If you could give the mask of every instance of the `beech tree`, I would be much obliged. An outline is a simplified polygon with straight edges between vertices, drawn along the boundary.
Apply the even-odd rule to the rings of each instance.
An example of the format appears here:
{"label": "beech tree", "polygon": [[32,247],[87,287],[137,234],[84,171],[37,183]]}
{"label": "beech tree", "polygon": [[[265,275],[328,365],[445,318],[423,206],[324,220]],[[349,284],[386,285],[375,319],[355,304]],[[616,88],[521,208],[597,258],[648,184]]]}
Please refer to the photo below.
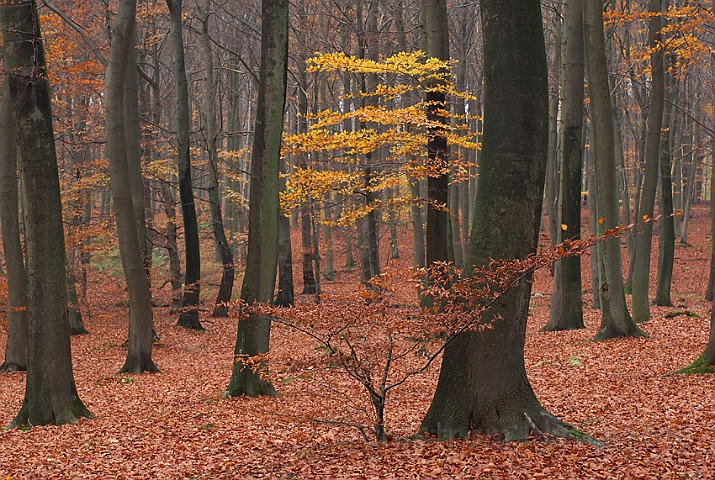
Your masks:
{"label": "beech tree", "polygon": [[[279,222],[279,183],[280,153],[286,93],[288,48],[288,0],[262,0],[261,63],[254,139],[251,160],[251,171],[248,254],[241,294],[241,299],[247,303],[271,303],[275,288],[278,256]],[[251,396],[275,394],[275,388],[262,376],[267,367],[260,357],[268,352],[269,346],[271,320],[264,316],[249,313],[247,318],[239,319],[232,376],[225,396],[236,396],[244,394]]]}
{"label": "beech tree", "polygon": [[[602,5],[598,2],[584,2],[583,7],[584,36],[586,68],[591,106],[591,142],[593,155],[597,220],[597,231],[599,235],[616,227],[619,222],[614,145],[614,127],[610,96],[604,38]],[[594,289],[598,288],[602,320],[600,328],[593,340],[601,340],[621,336],[642,336],[646,334],[635,324],[628,311],[624,291],[620,240],[613,237],[597,244],[598,272],[598,279],[593,281]]]}
{"label": "beech tree", "polygon": [[20,238],[17,179],[17,152],[15,140],[15,129],[13,120],[9,82],[3,83],[3,93],[0,102],[0,221],[2,237],[2,243],[7,273],[8,307],[7,341],[4,361],[0,368],[0,372],[24,371],[27,367],[27,347],[28,325],[26,305],[26,276],[24,256]]}
{"label": "beech tree", "polygon": [[[536,250],[540,225],[548,141],[548,79],[540,4],[539,0],[486,0],[481,3],[484,51],[485,92],[483,149],[480,165],[480,182],[476,197],[472,231],[466,265],[482,268],[493,259],[523,258]],[[445,349],[437,387],[431,404],[419,430],[444,438],[468,436],[470,430],[502,435],[506,441],[526,438],[534,428],[559,436],[599,443],[545,411],[537,399],[527,378],[524,363],[524,345],[531,288],[530,278],[526,278],[497,300],[484,314],[482,323],[491,323],[491,328],[460,333]]]}
{"label": "beech tree", "polygon": [[[559,216],[556,243],[561,243],[565,240],[576,240],[580,239],[581,217],[582,142],[584,86],[584,55],[581,0],[567,0],[565,7],[564,59],[562,78],[560,158],[561,162]],[[543,330],[548,331],[584,328],[581,280],[581,259],[577,255],[558,260],[554,273],[554,283],[549,321]]]}
{"label": "beech tree", "polygon": [[186,263],[185,281],[181,313],[178,320],[178,325],[198,330],[203,330],[198,315],[198,308],[200,297],[200,251],[198,225],[192,181],[189,137],[190,133],[190,122],[189,97],[185,63],[182,20],[182,6],[183,0],[167,0],[170,16],[171,45],[172,49],[172,73],[176,90],[177,142],[179,186],[179,192],[183,219]]}
{"label": "beech tree", "polygon": [[25,394],[21,409],[9,426],[75,423],[81,417],[91,417],[90,413],[78,396],[72,369],[67,301],[66,266],[64,234],[59,180],[52,122],[51,98],[38,10],[34,0],[14,4],[0,3],[0,25],[2,29],[6,80],[9,86],[20,166],[28,277],[28,317],[27,370]]}
{"label": "beech tree", "polygon": [[638,224],[635,255],[633,270],[632,303],[632,314],[635,322],[643,322],[650,318],[649,302],[650,264],[653,223],[645,220],[652,220],[658,183],[660,158],[661,134],[664,106],[664,56],[661,31],[662,0],[651,0],[649,9],[651,14],[648,24],[649,45],[652,50],[651,57],[651,91],[647,133],[645,144],[645,175],[640,203],[639,214],[643,218],[637,218]]}
{"label": "beech tree", "polygon": [[129,295],[129,311],[130,317],[128,351],[125,363],[120,372],[140,373],[144,371],[155,372],[159,371],[151,359],[152,343],[153,314],[151,304],[151,296],[139,239],[135,206],[131,193],[126,130],[125,129],[125,81],[132,76],[127,76],[130,52],[134,47],[134,33],[136,22],[136,0],[123,0],[119,6],[112,30],[112,40],[105,82],[106,115],[107,125],[107,155],[109,159],[109,166],[121,260]]}

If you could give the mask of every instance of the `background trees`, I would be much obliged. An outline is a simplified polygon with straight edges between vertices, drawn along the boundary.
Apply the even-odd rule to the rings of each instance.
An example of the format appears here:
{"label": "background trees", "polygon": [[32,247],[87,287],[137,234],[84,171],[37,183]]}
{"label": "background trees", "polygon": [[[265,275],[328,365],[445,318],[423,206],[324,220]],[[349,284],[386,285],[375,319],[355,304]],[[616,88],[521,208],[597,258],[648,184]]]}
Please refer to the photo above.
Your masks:
{"label": "background trees", "polygon": [[[70,280],[77,277],[78,309],[89,315],[94,307],[86,298],[86,272],[104,271],[116,287],[117,304],[126,301],[126,285],[132,320],[143,310],[140,335],[130,326],[128,370],[151,369],[151,287],[155,308],[176,301],[183,284],[187,309],[181,313],[181,323],[200,329],[199,315],[209,307],[217,314],[229,309],[205,302],[231,300],[229,284],[234,272],[243,280],[244,301],[272,302],[274,293],[273,249],[276,241],[278,130],[288,135],[284,154],[286,178],[280,233],[286,247],[300,220],[305,292],[321,302],[321,282],[343,281],[357,256],[361,261],[363,281],[367,281],[398,256],[397,238],[407,229],[414,237],[416,267],[436,259],[453,259],[456,265],[485,262],[481,256],[464,257],[461,246],[469,235],[481,242],[502,241],[489,255],[519,256],[537,247],[535,218],[541,157],[528,182],[529,224],[508,216],[526,206],[512,204],[516,180],[504,179],[487,142],[482,163],[476,142],[482,131],[483,76],[493,81],[495,72],[483,68],[491,53],[487,33],[476,19],[480,9],[494,8],[493,2],[348,1],[325,4],[306,0],[288,8],[291,47],[275,66],[285,84],[286,101],[268,122],[260,77],[262,29],[270,23],[256,0],[183,2],[148,0],[138,2],[134,39],[125,38],[126,70],[123,75],[111,62],[122,37],[105,27],[125,12],[110,3],[57,0],[41,10],[46,31],[66,232]],[[588,102],[584,105],[579,53],[569,51],[581,34],[569,30],[580,24],[570,3],[562,36],[559,4],[544,2],[546,50],[551,110],[548,221],[542,226],[553,242],[575,238],[586,229],[580,198],[600,199],[590,210],[592,227],[603,233],[635,219],[642,224],[629,241],[634,301],[642,319],[653,294],[649,264],[650,228],[663,239],[659,252],[673,245],[675,229],[685,247],[692,205],[711,194],[712,80],[703,60],[708,57],[712,11],[690,1],[656,2],[618,0],[592,9],[586,25],[605,28],[605,34],[588,30],[589,63]],[[591,280],[602,301],[603,330],[597,338],[642,334],[630,319],[622,284],[621,244],[612,240],[601,245],[600,267]],[[555,273],[563,288],[561,309],[553,308],[554,318],[579,327],[583,312],[578,258],[565,260]],[[522,388],[532,416],[541,410],[524,381],[512,379],[524,373],[518,338],[488,360],[508,358],[513,370],[504,388]],[[246,348],[247,324],[243,318],[236,345],[236,355],[265,354],[270,322],[257,324],[263,343],[254,349]],[[523,331],[526,286],[504,310],[518,333]],[[486,139],[521,135],[518,112],[498,136],[484,123]],[[659,272],[658,302],[669,303],[668,268]],[[8,269],[19,275],[22,261],[7,238]],[[447,44],[458,63],[448,66],[414,53],[422,45],[429,55],[448,59]],[[128,184],[117,175],[115,157],[131,162]],[[6,364],[20,367],[22,352],[6,349]],[[564,58],[576,72],[560,74],[559,53],[565,40]],[[508,112],[513,98],[502,98],[489,111]],[[507,85],[517,69],[510,65],[497,82]],[[120,231],[136,232],[136,241],[113,234],[114,222]],[[660,98],[667,100],[661,129],[657,124]],[[260,158],[272,159],[265,186]],[[480,344],[502,334],[496,331],[468,341]],[[652,221],[659,203],[663,209],[663,228]],[[526,418],[506,436],[523,436]],[[672,184],[674,217],[670,217],[667,192]],[[144,256],[127,253],[126,244],[138,245]],[[308,66],[304,61],[315,51],[326,53]],[[116,271],[120,261],[134,265],[122,275]],[[282,264],[285,279],[292,267],[286,254]],[[114,147],[123,140],[131,152],[124,155]],[[176,197],[181,198],[182,218],[176,221]],[[457,435],[466,433],[465,422],[455,422]],[[658,75],[662,66],[666,80],[662,90]],[[246,374],[242,356],[235,367]],[[503,211],[505,221],[488,216]],[[130,361],[138,350],[145,360]],[[429,223],[425,250],[424,218]],[[14,292],[21,282],[9,279]]]}

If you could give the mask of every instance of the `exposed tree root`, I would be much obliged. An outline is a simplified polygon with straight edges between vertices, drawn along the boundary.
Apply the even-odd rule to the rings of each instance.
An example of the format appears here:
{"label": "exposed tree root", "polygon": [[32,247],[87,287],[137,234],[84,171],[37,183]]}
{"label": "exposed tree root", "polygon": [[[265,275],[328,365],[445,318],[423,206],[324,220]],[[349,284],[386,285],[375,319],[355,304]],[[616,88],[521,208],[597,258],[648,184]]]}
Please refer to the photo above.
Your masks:
{"label": "exposed tree root", "polygon": [[77,423],[81,417],[90,418],[94,418],[90,411],[86,408],[79,398],[75,398],[75,400],[64,403],[59,403],[51,406],[35,405],[34,409],[30,407],[30,403],[25,402],[16,416],[4,429],[9,429],[21,427],[30,427],[49,424],[62,425],[64,424]]}
{"label": "exposed tree root", "polygon": [[150,373],[160,373],[160,371],[151,359],[139,359],[141,358],[130,359],[128,358],[118,373],[141,374],[145,372]]}
{"label": "exposed tree root", "polygon": [[676,371],[673,373],[680,374],[684,374],[688,375],[693,374],[711,374],[715,373],[715,366],[712,362],[708,362],[702,354],[701,356],[688,366]]}
{"label": "exposed tree root", "polygon": [[512,413],[502,412],[497,418],[490,414],[483,417],[480,424],[471,428],[465,425],[447,425],[437,424],[433,429],[421,428],[419,434],[426,433],[436,435],[439,440],[447,441],[452,438],[468,439],[470,430],[487,434],[499,436],[500,440],[505,442],[525,440],[533,433],[542,438],[547,439],[547,435],[569,439],[596,446],[603,447],[603,443],[552,415],[539,406],[530,409]]}

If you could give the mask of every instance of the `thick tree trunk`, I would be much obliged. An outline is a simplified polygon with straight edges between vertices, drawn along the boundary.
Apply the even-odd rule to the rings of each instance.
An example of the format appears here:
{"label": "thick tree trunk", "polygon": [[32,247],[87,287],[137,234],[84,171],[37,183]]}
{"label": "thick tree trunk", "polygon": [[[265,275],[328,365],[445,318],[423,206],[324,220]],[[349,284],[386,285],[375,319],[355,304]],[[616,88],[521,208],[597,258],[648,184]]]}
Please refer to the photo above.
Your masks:
{"label": "thick tree trunk", "polygon": [[[536,250],[541,217],[548,139],[548,92],[546,60],[539,0],[486,0],[481,3],[484,45],[485,83],[485,116],[480,185],[477,194],[467,265],[487,266],[492,258],[505,259],[523,258]],[[523,439],[529,435],[532,425],[554,435],[596,442],[548,413],[541,407],[527,378],[524,363],[524,344],[531,285],[528,277],[500,298],[485,314],[482,322],[493,326],[478,332],[470,331],[459,334],[445,349],[436,392],[420,430],[436,434],[441,438],[466,437],[470,430],[502,435],[505,440]]]}
{"label": "thick tree trunk", "polygon": [[[614,146],[614,132],[608,80],[604,39],[602,5],[597,2],[584,2],[583,9],[585,58],[591,104],[592,148],[595,179],[597,216],[597,232],[602,235],[606,230],[615,228],[619,223]],[[635,324],[627,309],[623,285],[620,238],[613,238],[601,242],[597,245],[599,273],[598,283],[594,280],[594,284],[598,286],[602,319],[601,327],[593,340],[599,340],[627,335],[638,336],[645,335]]]}
{"label": "thick tree trunk", "polygon": [[[638,323],[646,321],[650,318],[649,297],[650,273],[654,209],[659,173],[661,132],[664,108],[664,53],[662,48],[661,21],[662,9],[662,0],[651,0],[648,32],[650,49],[653,49],[651,56],[651,92],[645,153],[645,176],[636,229],[636,252],[633,275],[632,314],[634,321]],[[644,216],[649,221],[643,221]]]}
{"label": "thick tree trunk", "polygon": [[130,49],[134,48],[133,40],[134,36],[136,8],[136,0],[122,0],[112,30],[112,41],[105,83],[107,146],[106,150],[109,160],[109,166],[121,260],[129,295],[129,337],[127,358],[119,372],[140,373],[144,371],[157,372],[158,370],[151,358],[152,346],[153,313],[151,306],[151,295],[139,242],[135,207],[131,193],[130,179],[124,119],[124,98],[126,74]]}
{"label": "thick tree trunk", "polygon": [[15,125],[16,146],[19,153],[28,277],[27,308],[29,335],[27,346],[27,369],[25,395],[20,410],[9,426],[74,423],[81,417],[92,417],[90,413],[79,398],[73,376],[71,356],[67,301],[65,248],[59,178],[52,123],[51,98],[38,10],[34,0],[18,3],[0,5],[0,25],[2,29],[6,78],[9,86]]}
{"label": "thick tree trunk", "polygon": [[26,275],[23,250],[20,238],[17,178],[17,156],[14,121],[12,117],[12,102],[9,82],[4,81],[0,106],[0,227],[7,274],[7,306],[8,310],[7,339],[4,362],[0,367],[0,372],[26,371],[27,367],[27,352],[28,332]]}
{"label": "thick tree trunk", "polygon": [[[565,7],[565,51],[562,78],[562,97],[560,154],[561,162],[559,227],[556,242],[561,243],[566,240],[579,240],[581,227],[582,136],[584,87],[584,60],[581,0],[568,0]],[[548,331],[584,328],[581,280],[581,256],[573,256],[561,259],[557,264],[554,275],[554,293],[552,297],[550,318],[543,330]]]}
{"label": "thick tree trunk", "polygon": [[[255,132],[251,162],[251,179],[248,248],[248,255],[241,295],[242,300],[250,304],[255,302],[268,303],[272,301],[275,287],[278,253],[279,203],[279,170],[281,141],[286,93],[288,46],[288,0],[262,0],[262,33],[260,78],[256,114]],[[276,394],[274,388],[263,376],[268,367],[264,360],[259,360],[258,369],[252,369],[242,356],[254,357],[268,353],[271,319],[251,314],[247,319],[239,320],[232,376],[225,396],[236,396],[244,394],[251,396]]]}
{"label": "thick tree trunk", "polygon": [[182,309],[177,325],[184,327],[199,330],[203,330],[198,314],[198,310],[200,298],[200,251],[198,225],[192,182],[189,136],[190,132],[190,117],[187,80],[184,56],[184,46],[182,34],[182,6],[183,0],[167,0],[170,16],[170,26],[172,53],[172,73],[174,81],[176,100],[176,112],[178,128],[177,139],[179,190],[183,218],[186,268]]}

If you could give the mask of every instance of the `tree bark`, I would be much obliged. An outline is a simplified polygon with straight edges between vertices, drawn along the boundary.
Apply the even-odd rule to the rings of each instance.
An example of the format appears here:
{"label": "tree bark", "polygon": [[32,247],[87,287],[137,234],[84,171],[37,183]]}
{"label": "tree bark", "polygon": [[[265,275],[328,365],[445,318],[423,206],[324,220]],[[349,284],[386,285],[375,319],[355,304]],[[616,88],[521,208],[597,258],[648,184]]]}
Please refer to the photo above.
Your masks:
{"label": "tree bark", "polygon": [[218,130],[216,124],[216,108],[215,104],[217,95],[213,69],[213,56],[209,31],[209,24],[211,0],[205,0],[201,13],[201,32],[202,44],[206,74],[206,85],[204,98],[205,108],[209,180],[208,193],[213,232],[222,265],[222,276],[212,315],[214,317],[227,317],[234,283],[234,260],[225,234],[223,217],[219,195],[217,134]]}
{"label": "tree bark", "polygon": [[[582,9],[581,0],[568,0],[565,7],[565,16],[564,61],[562,76],[561,125],[560,155],[561,161],[559,216],[557,222],[561,225],[557,233],[556,244],[567,240],[579,241],[581,226],[582,134],[584,89],[584,63]],[[554,276],[554,292],[552,296],[550,320],[542,330],[549,331],[584,328],[581,277],[581,256],[570,256],[558,261]]]}
{"label": "tree bark", "polygon": [[153,313],[151,306],[151,295],[142,254],[140,248],[135,207],[131,192],[127,144],[126,141],[124,100],[126,75],[130,50],[134,48],[134,31],[136,24],[136,0],[123,0],[120,4],[112,29],[112,39],[105,83],[107,146],[106,150],[109,161],[109,169],[114,205],[121,260],[129,295],[129,340],[126,360],[119,372],[140,373],[144,371],[153,372],[159,371],[151,358],[152,348]]}
{"label": "tree bark", "polygon": [[[548,79],[539,0],[486,0],[481,3],[484,46],[485,96],[485,116],[480,185],[477,193],[467,265],[487,266],[491,259],[521,259],[536,250],[542,209],[548,140]],[[482,323],[491,324],[491,328],[460,333],[445,348],[436,393],[419,430],[435,434],[441,438],[466,437],[470,430],[502,435],[506,441],[527,438],[534,424],[543,431],[560,436],[594,441],[548,413],[540,405],[527,378],[524,363],[524,343],[532,279],[526,278],[496,301],[485,314]]]}
{"label": "tree bark", "polygon": [[[281,141],[286,93],[288,46],[288,0],[262,0],[262,31],[260,76],[253,148],[251,160],[251,178],[248,247],[248,255],[241,295],[242,300],[250,304],[255,302],[268,303],[272,301],[275,287],[278,252],[279,204],[279,170]],[[241,356],[253,357],[268,353],[270,336],[270,319],[252,314],[247,318],[239,320],[232,376],[225,396],[237,396],[243,394],[250,396],[275,394],[275,389],[262,375],[266,372],[267,364],[262,359],[257,369],[251,369]]]}
{"label": "tree bark", "polygon": [[633,320],[638,323],[647,321],[650,317],[649,298],[650,273],[654,209],[659,173],[661,134],[664,106],[664,56],[661,31],[662,19],[662,0],[651,0],[649,9],[650,13],[648,31],[649,45],[652,50],[651,57],[651,92],[645,153],[645,175],[636,227],[637,231],[632,293],[632,312]]}
{"label": "tree bark", "polygon": [[27,288],[28,328],[26,388],[22,407],[9,426],[74,423],[81,417],[92,417],[78,396],[72,369],[67,301],[65,245],[59,179],[52,123],[51,98],[38,10],[34,0],[18,3],[0,5],[0,25],[2,29],[6,78],[9,85],[20,168],[28,278]]}
{"label": "tree bark", "polygon": [[[664,116],[664,122],[668,122],[668,128],[663,128],[661,132],[660,160],[661,212],[661,229],[659,237],[659,254],[656,293],[654,304],[660,306],[673,306],[670,296],[674,264],[675,244],[675,232],[673,212],[673,194],[671,173],[672,169],[670,142],[675,135],[676,123],[673,113],[672,102],[674,95],[668,94],[671,100],[665,105]],[[668,73],[666,79],[665,86],[671,93],[674,89],[672,74]],[[663,11],[667,11],[664,5]]]}
{"label": "tree bark", "polygon": [[[449,178],[447,172],[449,163],[447,142],[443,128],[428,128],[427,163],[428,172],[427,183],[426,253],[426,263],[428,267],[439,261],[448,261],[448,237],[449,219],[447,208],[449,202],[448,191]],[[446,0],[422,0],[423,35],[427,56],[445,60],[449,60],[449,33]],[[449,111],[444,93],[430,89],[426,94],[427,108],[427,121],[439,123],[449,122],[440,111]]]}
{"label": "tree bark", "polygon": [[200,298],[200,249],[197,217],[194,198],[191,169],[189,134],[190,134],[190,117],[186,71],[184,57],[184,46],[182,34],[182,6],[183,0],[167,0],[170,17],[170,27],[172,54],[172,73],[174,81],[176,100],[176,113],[178,126],[177,139],[179,190],[183,220],[186,264],[182,311],[177,322],[179,326],[199,330],[203,330],[198,314],[198,310]]}
{"label": "tree bark", "polygon": [[12,116],[11,94],[9,81],[4,81],[0,104],[0,164],[0,221],[3,249],[7,271],[8,309],[7,338],[4,363],[0,366],[0,372],[26,371],[27,367],[27,353],[28,331],[26,274],[23,249],[20,238],[17,178],[17,152],[15,140],[15,128]]}
{"label": "tree bark", "polygon": [[[604,38],[602,4],[598,2],[584,2],[583,9],[585,55],[591,105],[591,134],[596,193],[597,231],[600,236],[607,230],[615,228],[619,224],[614,146],[614,131],[606,59]],[[597,245],[599,274],[597,285],[600,295],[601,327],[593,340],[601,340],[625,335],[638,336],[645,335],[634,322],[627,309],[623,284],[620,238],[612,238],[601,242]]]}
{"label": "tree bark", "polygon": [[[283,211],[279,211],[279,215],[278,220],[279,224],[278,229],[279,238],[278,243],[278,266],[279,270],[278,289],[275,301],[275,305],[280,306],[285,308],[294,306],[294,291],[292,263],[291,232],[290,219]],[[282,176],[279,180],[279,184],[281,191],[285,191],[286,185],[286,178]],[[285,159],[281,159],[280,168],[282,174],[286,174],[286,163]]]}

